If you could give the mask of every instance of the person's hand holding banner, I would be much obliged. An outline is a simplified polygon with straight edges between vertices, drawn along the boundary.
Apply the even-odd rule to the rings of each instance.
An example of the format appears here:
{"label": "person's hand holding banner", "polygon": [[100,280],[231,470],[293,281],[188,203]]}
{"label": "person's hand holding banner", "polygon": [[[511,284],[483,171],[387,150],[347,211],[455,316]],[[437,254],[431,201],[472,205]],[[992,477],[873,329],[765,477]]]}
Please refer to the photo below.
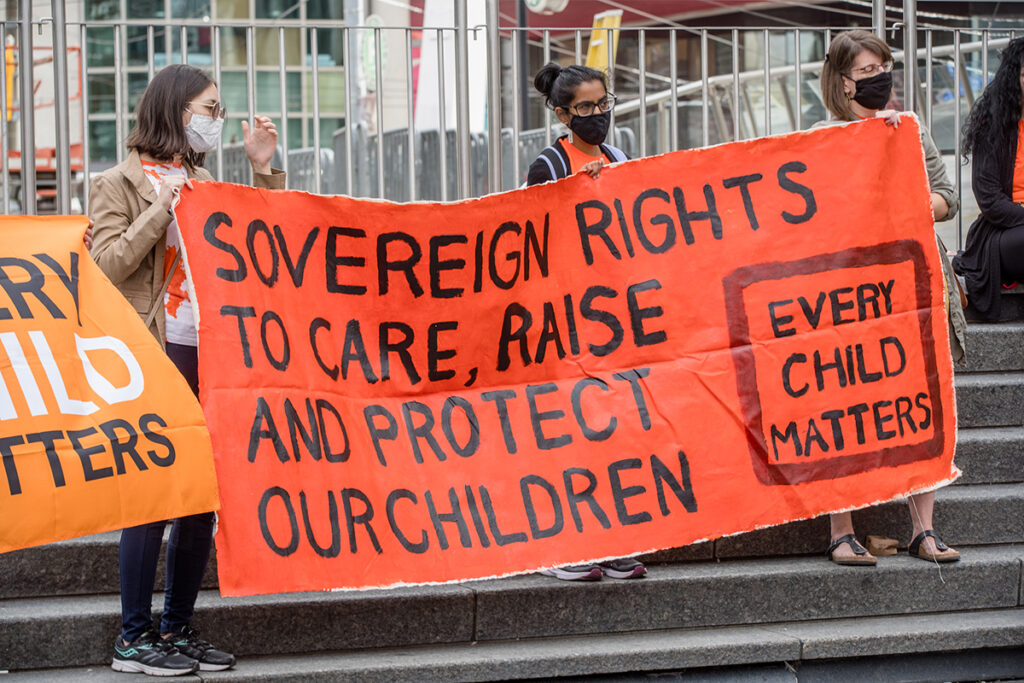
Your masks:
{"label": "person's hand holding banner", "polygon": [[875,121],[638,160],[606,168],[600,174],[452,204],[396,204],[199,182],[176,208],[200,311],[201,395],[211,429],[224,505],[217,541],[221,591],[226,595],[464,580],[639,553],[893,499],[952,480],[955,418],[942,282],[916,119],[894,128]]}
{"label": "person's hand holding banner", "polygon": [[210,442],[201,410],[187,385],[133,309],[84,251],[83,236],[90,221],[85,217],[16,217],[0,218],[0,403],[0,552],[58,540],[216,509],[218,501]]}

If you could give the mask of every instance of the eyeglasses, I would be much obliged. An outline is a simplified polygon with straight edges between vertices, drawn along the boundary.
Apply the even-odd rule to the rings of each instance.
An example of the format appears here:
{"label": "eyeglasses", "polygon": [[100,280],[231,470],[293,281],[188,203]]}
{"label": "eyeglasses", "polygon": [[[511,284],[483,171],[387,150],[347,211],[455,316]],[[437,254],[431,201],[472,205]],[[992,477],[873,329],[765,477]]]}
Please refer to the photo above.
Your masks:
{"label": "eyeglasses", "polygon": [[609,92],[606,96],[597,102],[585,101],[564,108],[570,111],[575,110],[575,114],[580,117],[588,117],[597,113],[603,113],[611,111],[614,107],[618,97]]}
{"label": "eyeglasses", "polygon": [[851,69],[850,73],[847,77],[852,78],[859,76],[868,77],[885,72],[892,72],[894,65],[893,61],[888,61],[882,64],[872,64],[856,69]]}
{"label": "eyeglasses", "polygon": [[199,105],[208,109],[212,118],[215,119],[220,119],[226,117],[226,108],[219,103],[209,103],[192,101],[194,102],[188,102],[189,105]]}

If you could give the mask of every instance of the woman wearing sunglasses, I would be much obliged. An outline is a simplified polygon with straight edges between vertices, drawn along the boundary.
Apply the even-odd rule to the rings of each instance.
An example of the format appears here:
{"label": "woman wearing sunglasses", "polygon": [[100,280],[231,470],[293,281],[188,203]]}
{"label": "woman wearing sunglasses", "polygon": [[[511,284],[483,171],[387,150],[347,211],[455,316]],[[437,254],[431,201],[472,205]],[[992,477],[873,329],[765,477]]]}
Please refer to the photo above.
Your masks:
{"label": "woman wearing sunglasses", "polygon": [[[177,227],[171,211],[183,185],[191,186],[191,179],[213,180],[203,166],[206,155],[220,140],[225,111],[216,85],[204,71],[188,65],[171,65],[160,71],[149,84],[138,103],[137,124],[127,140],[129,159],[94,178],[90,190],[90,213],[95,225],[91,252],[95,261],[138,312],[198,396],[197,330],[180,251]],[[213,512],[174,520],[167,547],[167,575],[165,602],[157,633],[152,626],[152,598],[165,521],[129,528],[122,531],[119,554],[122,613],[122,630],[114,645],[113,670],[167,676],[226,669],[235,664],[234,656],[210,646],[189,625],[210,552],[214,523]],[[253,169],[256,187],[284,189],[285,175],[269,167],[277,142],[277,130],[268,118],[256,116],[252,126],[242,122],[245,150]]]}
{"label": "woman wearing sunglasses", "polygon": [[[560,179],[578,172],[585,172],[596,179],[605,162],[625,161],[629,158],[619,149],[604,143],[610,124],[610,113],[616,101],[615,95],[608,93],[605,75],[600,71],[581,65],[572,65],[564,68],[555,63],[549,63],[535,75],[534,85],[545,97],[545,104],[555,111],[557,117],[570,131],[558,138],[553,145],[546,147],[530,166],[527,177],[527,186]],[[625,558],[589,565],[566,566],[544,570],[544,574],[565,580],[598,580],[605,576],[624,579],[640,578],[647,573],[644,565],[633,559]]]}
{"label": "woman wearing sunglasses", "polygon": [[[898,125],[898,112],[886,109],[891,96],[893,57],[887,44],[872,33],[860,29],[839,33],[831,42],[821,75],[821,89],[824,102],[833,118],[814,125],[832,125],[879,117],[884,118],[891,125]],[[931,561],[950,562],[959,560],[959,553],[942,542],[932,529],[935,492],[926,492],[908,497],[914,537],[908,548],[910,555]],[[922,127],[921,136],[930,191],[932,211],[935,221],[949,220],[958,210],[958,199],[954,186],[948,177],[940,154],[927,130]],[[850,511],[830,515],[831,541],[827,554],[834,563],[846,565],[876,565],[876,559],[856,540]],[[956,282],[945,248],[936,236],[945,281],[947,308],[952,353],[955,361],[963,361],[966,325]]]}

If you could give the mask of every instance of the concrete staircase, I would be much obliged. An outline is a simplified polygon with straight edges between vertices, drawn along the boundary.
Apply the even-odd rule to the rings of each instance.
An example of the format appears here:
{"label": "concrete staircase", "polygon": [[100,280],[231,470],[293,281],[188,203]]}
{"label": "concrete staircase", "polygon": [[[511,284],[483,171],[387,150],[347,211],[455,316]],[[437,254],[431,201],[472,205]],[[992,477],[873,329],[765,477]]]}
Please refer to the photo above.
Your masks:
{"label": "concrete staircase", "polygon": [[[834,566],[825,559],[827,519],[811,520],[668,551],[647,558],[651,574],[639,581],[563,582],[535,575],[446,586],[361,592],[297,594],[228,599],[219,597],[211,566],[193,625],[241,659],[235,670],[201,677],[222,680],[496,680],[519,678],[585,677],[589,680],[641,680],[654,674],[673,680],[757,681],[904,680],[986,680],[1024,677],[1024,314],[1009,322],[969,325],[969,366],[958,371],[956,381],[960,432],[957,462],[965,475],[937,496],[935,519],[941,537],[964,554],[960,563],[939,567],[905,555],[911,527],[905,503],[891,504],[855,512],[856,530],[901,539],[901,553],[871,569]],[[13,680],[125,680],[107,667],[119,621],[116,532],[0,555],[0,668],[18,672]],[[1024,313],[1024,292],[1007,293],[1008,310]]]}

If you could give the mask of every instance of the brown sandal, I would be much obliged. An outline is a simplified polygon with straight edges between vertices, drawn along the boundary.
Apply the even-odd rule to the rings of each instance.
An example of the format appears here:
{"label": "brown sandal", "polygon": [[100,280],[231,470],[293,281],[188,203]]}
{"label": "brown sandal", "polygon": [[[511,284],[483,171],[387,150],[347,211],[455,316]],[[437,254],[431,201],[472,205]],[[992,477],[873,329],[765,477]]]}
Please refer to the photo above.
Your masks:
{"label": "brown sandal", "polygon": [[[960,556],[959,552],[944,544],[932,529],[928,529],[917,535],[910,544],[908,548],[908,552],[911,556],[928,561],[943,563],[955,562],[959,560]],[[939,553],[930,553],[921,549],[922,543],[926,537],[930,537],[934,539],[935,545]]]}
{"label": "brown sandal", "polygon": [[[875,566],[877,562],[876,558],[870,555],[866,549],[858,542],[854,534],[848,534],[832,542],[827,552],[832,562],[840,565],[861,566]],[[849,545],[855,555],[850,557],[838,557],[833,553],[838,547],[844,543]]]}

